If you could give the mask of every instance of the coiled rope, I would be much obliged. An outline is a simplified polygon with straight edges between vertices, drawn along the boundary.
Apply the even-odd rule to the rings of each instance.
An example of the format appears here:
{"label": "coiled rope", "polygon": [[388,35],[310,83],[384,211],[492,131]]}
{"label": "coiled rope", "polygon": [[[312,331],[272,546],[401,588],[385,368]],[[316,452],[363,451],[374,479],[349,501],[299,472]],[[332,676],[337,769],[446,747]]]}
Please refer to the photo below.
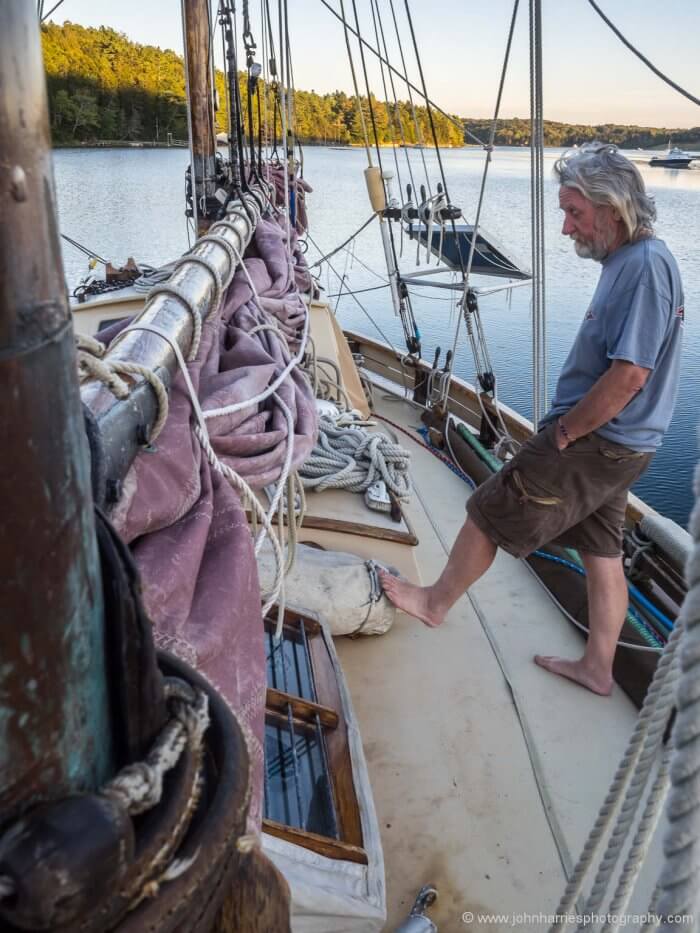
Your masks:
{"label": "coiled rope", "polygon": [[358,426],[342,427],[331,417],[323,416],[319,419],[318,441],[311,454],[298,471],[305,487],[319,492],[328,489],[346,489],[353,492],[364,492],[374,483],[382,479],[388,490],[401,500],[407,499],[410,494],[410,483],[409,472],[410,454],[405,449],[394,443],[385,435],[378,433],[370,433]]}

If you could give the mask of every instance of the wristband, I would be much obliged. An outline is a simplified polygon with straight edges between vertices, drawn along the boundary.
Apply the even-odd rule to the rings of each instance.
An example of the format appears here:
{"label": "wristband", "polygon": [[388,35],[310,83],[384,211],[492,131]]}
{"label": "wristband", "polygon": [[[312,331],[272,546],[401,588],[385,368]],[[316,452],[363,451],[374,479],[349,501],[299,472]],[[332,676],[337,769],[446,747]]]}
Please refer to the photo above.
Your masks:
{"label": "wristband", "polygon": [[560,417],[557,421],[558,426],[560,430],[568,444],[573,443],[574,439],[570,434],[564,425]]}

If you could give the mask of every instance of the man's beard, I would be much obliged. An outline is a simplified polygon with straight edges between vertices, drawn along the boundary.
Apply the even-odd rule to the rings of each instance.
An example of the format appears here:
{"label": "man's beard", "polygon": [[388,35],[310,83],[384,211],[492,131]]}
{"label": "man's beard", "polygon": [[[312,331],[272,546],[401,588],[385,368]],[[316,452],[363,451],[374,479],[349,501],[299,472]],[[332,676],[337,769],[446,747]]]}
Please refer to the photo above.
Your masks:
{"label": "man's beard", "polygon": [[593,240],[580,240],[572,237],[576,254],[581,258],[594,260],[600,262],[608,255],[609,250],[607,244],[600,238]]}
{"label": "man's beard", "polygon": [[598,229],[595,236],[591,239],[578,239],[572,235],[571,239],[573,240],[576,253],[581,258],[590,259],[600,262],[608,256],[615,237],[615,231],[612,229],[606,232],[602,229]]}

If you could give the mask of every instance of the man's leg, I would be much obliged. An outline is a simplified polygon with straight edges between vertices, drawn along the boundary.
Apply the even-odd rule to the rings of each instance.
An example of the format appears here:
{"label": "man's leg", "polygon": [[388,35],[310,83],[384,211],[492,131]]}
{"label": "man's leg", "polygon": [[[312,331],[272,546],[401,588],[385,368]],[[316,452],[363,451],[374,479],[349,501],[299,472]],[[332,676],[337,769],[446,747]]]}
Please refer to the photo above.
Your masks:
{"label": "man's leg", "polygon": [[603,695],[610,694],[613,682],[612,669],[615,652],[628,607],[628,592],[621,558],[602,557],[582,552],[581,556],[587,573],[588,616],[590,632],[583,655],[580,659],[574,661],[548,656],[535,656],[536,663],[550,671],[576,681],[596,693]]}
{"label": "man's leg", "polygon": [[382,585],[387,596],[398,608],[419,619],[429,626],[434,627],[442,623],[449,609],[466,590],[484,574],[495,558],[497,547],[471,519],[467,518],[456,539],[449,556],[448,563],[439,578],[432,586],[419,587],[383,571],[379,574]]}

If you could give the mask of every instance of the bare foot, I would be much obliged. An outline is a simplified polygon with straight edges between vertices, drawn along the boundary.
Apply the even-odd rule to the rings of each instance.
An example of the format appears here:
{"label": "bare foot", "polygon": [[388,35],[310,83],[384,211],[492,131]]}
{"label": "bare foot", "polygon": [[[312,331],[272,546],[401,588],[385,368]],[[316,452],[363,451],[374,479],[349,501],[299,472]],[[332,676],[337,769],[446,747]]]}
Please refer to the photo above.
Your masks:
{"label": "bare foot", "polygon": [[417,586],[399,578],[384,570],[379,570],[378,575],[384,591],[389,600],[399,609],[420,620],[430,627],[436,627],[442,623],[446,613],[435,609],[429,602],[430,588]]}
{"label": "bare foot", "polygon": [[599,695],[608,696],[612,691],[613,682],[612,677],[599,674],[591,670],[584,664],[583,660],[573,661],[557,657],[536,655],[534,659],[535,663],[547,670],[571,680]]}

